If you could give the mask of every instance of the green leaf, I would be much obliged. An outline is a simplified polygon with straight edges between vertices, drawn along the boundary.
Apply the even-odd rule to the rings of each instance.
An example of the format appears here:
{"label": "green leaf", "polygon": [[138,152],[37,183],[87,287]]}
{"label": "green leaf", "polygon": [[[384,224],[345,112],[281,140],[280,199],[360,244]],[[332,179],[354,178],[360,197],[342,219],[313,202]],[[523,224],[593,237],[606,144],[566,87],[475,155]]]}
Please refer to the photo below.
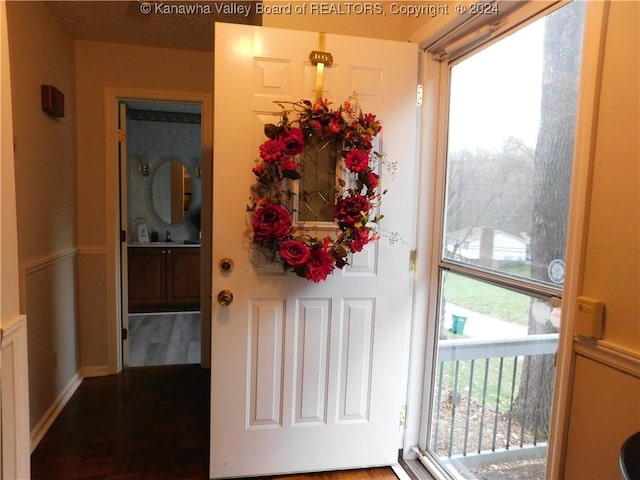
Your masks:
{"label": "green leaf", "polygon": [[283,170],[282,175],[286,178],[293,179],[291,180],[296,180],[301,178],[301,176],[299,172],[295,170]]}
{"label": "green leaf", "polygon": [[264,132],[265,136],[272,140],[276,138],[278,129],[276,125],[272,124],[266,124],[264,127]]}

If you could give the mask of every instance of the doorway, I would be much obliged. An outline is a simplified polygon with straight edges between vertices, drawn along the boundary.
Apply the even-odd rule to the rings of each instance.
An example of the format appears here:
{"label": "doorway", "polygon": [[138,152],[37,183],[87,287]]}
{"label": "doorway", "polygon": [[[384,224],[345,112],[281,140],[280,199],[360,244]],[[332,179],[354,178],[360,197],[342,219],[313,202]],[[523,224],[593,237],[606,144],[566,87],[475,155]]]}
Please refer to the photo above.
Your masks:
{"label": "doorway", "polygon": [[121,230],[125,232],[121,248],[122,324],[122,365],[130,367],[202,363],[201,278],[206,269],[201,269],[202,203],[202,105],[190,102],[119,100],[120,176],[120,206]]}

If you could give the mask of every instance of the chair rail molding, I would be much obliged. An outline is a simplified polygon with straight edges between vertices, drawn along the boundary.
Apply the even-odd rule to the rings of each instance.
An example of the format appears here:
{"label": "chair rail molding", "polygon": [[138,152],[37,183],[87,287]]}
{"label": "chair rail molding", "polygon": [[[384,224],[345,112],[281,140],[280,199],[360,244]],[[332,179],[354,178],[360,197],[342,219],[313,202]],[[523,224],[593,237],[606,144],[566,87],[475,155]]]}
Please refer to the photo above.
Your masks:
{"label": "chair rail molding", "polygon": [[26,311],[26,292],[27,278],[32,275],[42,270],[50,268],[69,259],[77,257],[79,252],[77,247],[70,247],[20,264],[19,269],[20,274],[19,278],[20,286],[20,305],[22,311]]}

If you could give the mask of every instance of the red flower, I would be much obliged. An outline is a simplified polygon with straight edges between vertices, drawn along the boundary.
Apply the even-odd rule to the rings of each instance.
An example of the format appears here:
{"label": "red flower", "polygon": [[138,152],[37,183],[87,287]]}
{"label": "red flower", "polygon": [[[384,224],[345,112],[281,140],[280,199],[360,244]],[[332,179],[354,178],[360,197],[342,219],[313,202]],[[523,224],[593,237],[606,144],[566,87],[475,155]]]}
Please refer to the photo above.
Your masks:
{"label": "red flower", "polygon": [[311,126],[316,133],[321,133],[322,131],[322,124],[317,120],[310,120],[310,122],[309,122]]}
{"label": "red flower", "polygon": [[282,258],[289,266],[294,267],[303,266],[309,259],[311,253],[309,247],[304,242],[293,239],[286,240],[280,245],[279,250],[280,255]]}
{"label": "red flower", "polygon": [[335,120],[331,120],[328,124],[326,128],[326,133],[328,134],[335,135],[339,133],[341,128],[339,123]]}
{"label": "red flower", "polygon": [[334,259],[328,249],[329,240],[327,237],[322,245],[311,249],[309,260],[306,265],[307,269],[306,278],[316,283],[324,281],[327,277],[334,269]]}
{"label": "red flower", "polygon": [[289,170],[293,170],[297,171],[298,165],[298,163],[290,157],[284,157],[280,160],[279,165],[280,171]]}
{"label": "red flower", "polygon": [[304,138],[302,130],[298,128],[292,128],[289,130],[283,130],[278,136],[278,140],[282,141],[284,153],[289,156],[294,156],[302,152],[304,148]]}
{"label": "red flower", "polygon": [[334,217],[348,226],[353,226],[362,219],[364,215],[369,211],[370,207],[366,197],[359,195],[354,195],[339,199],[334,208]]}
{"label": "red flower", "polygon": [[362,228],[357,229],[353,236],[353,240],[350,244],[350,248],[351,252],[355,253],[360,252],[369,241],[369,233],[368,229]]}
{"label": "red flower", "polygon": [[364,115],[363,119],[363,123],[366,129],[367,128],[371,128],[376,134],[380,132],[381,128],[382,128],[380,124],[376,119],[376,115],[374,114],[368,113]]}
{"label": "red flower", "polygon": [[254,214],[253,223],[254,241],[270,243],[276,241],[280,241],[286,238],[290,231],[292,222],[290,213],[286,208],[278,204],[267,203],[262,207],[257,209]]}
{"label": "red flower", "polygon": [[374,190],[379,184],[380,179],[379,175],[374,172],[370,170],[365,172],[362,177],[362,181],[369,190]]}
{"label": "red flower", "polygon": [[346,154],[345,159],[346,165],[348,169],[354,172],[358,173],[366,171],[368,169],[369,161],[369,157],[367,153],[361,150],[354,149],[356,150],[351,150]]}
{"label": "red flower", "polygon": [[260,153],[260,157],[266,162],[271,163],[275,163],[282,157],[285,146],[279,139],[274,140],[269,140],[264,142],[259,148]]}
{"label": "red flower", "polygon": [[257,177],[261,177],[265,172],[266,168],[264,164],[265,163],[261,163],[253,167],[252,171]]}
{"label": "red flower", "polygon": [[340,269],[341,269],[348,264],[345,258],[338,255],[336,255],[335,262],[335,266]]}

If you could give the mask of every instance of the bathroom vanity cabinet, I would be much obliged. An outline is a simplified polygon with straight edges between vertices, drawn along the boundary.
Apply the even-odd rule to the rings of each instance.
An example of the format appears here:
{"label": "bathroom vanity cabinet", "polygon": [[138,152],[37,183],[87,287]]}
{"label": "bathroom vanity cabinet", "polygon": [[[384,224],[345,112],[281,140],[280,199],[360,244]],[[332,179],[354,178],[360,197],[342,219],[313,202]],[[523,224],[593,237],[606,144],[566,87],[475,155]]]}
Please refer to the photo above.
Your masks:
{"label": "bathroom vanity cabinet", "polygon": [[150,245],[128,246],[128,301],[130,313],[137,313],[171,311],[198,311],[200,307],[200,247],[192,245],[170,244],[148,244]]}

